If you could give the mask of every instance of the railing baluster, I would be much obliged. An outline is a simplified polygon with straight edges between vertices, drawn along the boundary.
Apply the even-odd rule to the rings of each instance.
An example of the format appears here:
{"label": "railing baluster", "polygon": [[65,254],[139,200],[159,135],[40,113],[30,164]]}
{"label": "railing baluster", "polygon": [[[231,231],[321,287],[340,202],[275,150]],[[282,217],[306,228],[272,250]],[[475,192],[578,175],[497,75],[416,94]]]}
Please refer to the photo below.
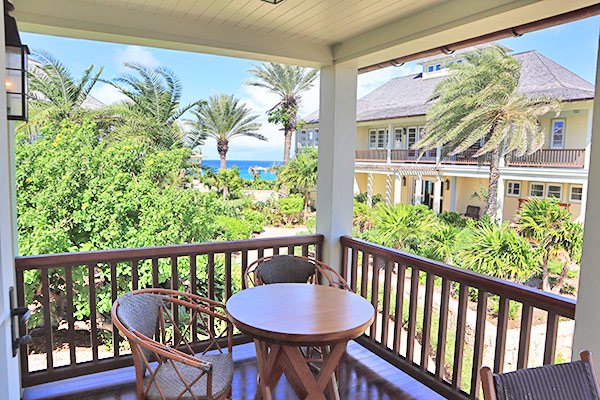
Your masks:
{"label": "railing baluster", "polygon": [[[175,256],[171,258],[171,290],[179,291],[179,285],[178,262],[178,258]],[[174,325],[179,326],[179,309],[178,304],[172,303],[171,310]],[[181,339],[178,330],[174,328],[173,331],[174,346],[177,347]]]}
{"label": "railing baluster", "polygon": [[131,260],[130,265],[131,263],[132,283],[132,290],[137,290],[139,287],[139,278],[138,274],[139,260]]}
{"label": "railing baluster", "polygon": [[[213,300],[217,300],[216,297],[214,281],[215,275],[215,257],[214,253],[208,253],[208,292],[207,297]],[[215,331],[214,326],[214,317],[210,316],[209,321],[209,328],[213,336]]]}
{"label": "railing baluster", "polygon": [[471,396],[474,400],[479,393],[480,381],[480,376],[479,371],[482,365],[484,346],[485,329],[487,313],[487,299],[488,293],[485,291],[480,289],[478,292],[477,313],[476,322],[472,370],[471,379]]}
{"label": "railing baluster", "polygon": [[423,328],[421,348],[421,363],[420,367],[423,372],[427,370],[430,352],[431,338],[431,326],[433,310],[433,292],[435,281],[435,275],[428,273],[426,275],[426,284],[424,308],[423,319]]}
{"label": "railing baluster", "polygon": [[449,307],[450,281],[444,277],[442,281],[441,298],[438,333],[438,340],[436,352],[436,367],[435,374],[436,378],[442,380],[444,377],[443,373],[445,368],[446,342],[447,340],[447,328]]}
{"label": "railing baluster", "polygon": [[395,354],[399,354],[400,352],[401,335],[403,323],[403,311],[404,289],[406,267],[402,264],[398,264],[397,267],[396,297],[394,323],[394,337],[393,350]]}
{"label": "railing baluster", "polygon": [[232,261],[231,263],[232,253],[227,251],[224,255],[225,259],[225,296],[224,301],[226,302],[232,295],[232,278],[231,280],[232,272]]}
{"label": "railing baluster", "polygon": [[[242,289],[246,289],[245,281],[244,278],[246,270],[248,266],[248,250],[243,250],[242,253],[242,258],[241,275]],[[291,255],[292,253],[293,255],[293,249],[292,251]]]}
{"label": "railing baluster", "polygon": [[307,245],[302,245],[302,256],[307,257],[309,256],[309,246]]}
{"label": "railing baluster", "polygon": [[[190,289],[192,294],[198,294],[197,281],[197,255],[193,254],[189,256],[190,260]],[[191,315],[192,319],[191,324],[191,336],[192,342],[197,342],[198,338],[197,332],[198,320],[198,315]]]}
{"label": "railing baluster", "polygon": [[290,255],[294,255],[295,253],[295,247],[293,246],[288,246],[287,249],[287,254]]}
{"label": "railing baluster", "polygon": [[389,344],[388,335],[388,331],[390,316],[390,307],[391,285],[391,278],[393,267],[393,262],[389,260],[385,260],[384,269],[385,267],[384,276],[383,306],[382,313],[382,323],[381,342],[387,349]]}
{"label": "railing baluster", "polygon": [[416,334],[416,322],[418,301],[419,281],[419,276],[420,270],[414,267],[411,267],[411,278],[410,297],[409,310],[408,323],[407,346],[406,358],[410,363],[414,363],[414,349]]}
{"label": "railing baluster", "polygon": [[509,307],[510,303],[508,298],[500,296],[499,299],[497,328],[494,361],[494,372],[500,373],[504,372],[505,349],[509,315]]}
{"label": "railing baluster", "polygon": [[553,364],[555,360],[556,347],[557,343],[558,332],[559,320],[558,316],[554,313],[548,312],[548,316],[545,342],[544,359],[543,361],[544,365]]}
{"label": "railing baluster", "polygon": [[279,247],[273,247],[273,255],[279,255],[280,249]]}
{"label": "railing baluster", "polygon": [[358,263],[358,251],[356,248],[352,248],[351,263],[351,285],[350,285],[353,292],[356,292],[357,288]]}
{"label": "railing baluster", "polygon": [[[109,264],[110,274],[111,294],[111,298],[113,305],[116,300],[118,296],[118,285],[116,265],[113,261]],[[114,358],[119,356],[119,351],[120,335],[117,327],[113,323],[112,328],[113,354]]]}
{"label": "railing baluster", "polygon": [[525,303],[523,305],[521,319],[521,325],[518,356],[517,365],[517,369],[527,368],[529,355],[530,342],[531,332],[533,313],[533,308]]}
{"label": "railing baluster", "polygon": [[348,282],[349,280],[349,275],[348,254],[349,250],[346,246],[342,246],[342,253],[340,274],[345,281]]}
{"label": "railing baluster", "polygon": [[[27,306],[25,299],[25,293],[24,272],[17,269],[16,274],[17,302],[19,307],[23,307]],[[28,354],[29,356],[29,345],[23,345],[20,350],[20,357],[21,375],[24,377],[28,375],[29,371]],[[27,323],[20,322],[19,327],[19,335],[22,337],[27,334]]]}
{"label": "railing baluster", "polygon": [[97,320],[96,299],[95,274],[95,264],[88,264],[88,285],[89,289],[90,311],[91,342],[92,358],[94,362],[97,362],[99,357],[98,352],[99,343],[98,338]]}
{"label": "railing baluster", "polygon": [[67,301],[66,316],[68,327],[68,341],[70,356],[70,365],[75,365],[77,361],[76,360],[75,333],[74,309],[73,298],[73,288],[72,267],[68,266],[65,269],[65,277],[66,293]]}
{"label": "railing baluster", "polygon": [[363,252],[362,264],[361,275],[361,291],[360,295],[365,298],[367,298],[368,284],[368,275],[369,259],[371,258],[369,253]]}
{"label": "railing baluster", "polygon": [[452,383],[451,384],[454,389],[459,389],[461,385],[465,336],[465,329],[466,317],[468,306],[468,287],[464,284],[460,284],[458,306],[458,310],[457,325],[453,367]]}
{"label": "railing baluster", "polygon": [[153,257],[151,261],[152,265],[152,283],[155,288],[159,286],[159,272],[158,259]]}
{"label": "railing baluster", "polygon": [[53,370],[53,342],[50,297],[49,270],[44,268],[41,272],[42,290],[43,301],[44,327],[45,344],[47,361],[47,370]]}
{"label": "railing baluster", "polygon": [[[378,311],[378,301],[379,279],[379,267],[380,259],[375,255],[372,262],[371,291],[371,303],[376,311]],[[375,318],[370,328],[370,336],[371,340],[376,341],[377,333],[377,318]]]}
{"label": "railing baluster", "polygon": [[[257,250],[257,254],[259,260],[260,259],[264,257],[264,248],[260,248]],[[306,246],[306,251],[308,255],[308,246]],[[304,245],[303,247],[303,255],[304,253]]]}

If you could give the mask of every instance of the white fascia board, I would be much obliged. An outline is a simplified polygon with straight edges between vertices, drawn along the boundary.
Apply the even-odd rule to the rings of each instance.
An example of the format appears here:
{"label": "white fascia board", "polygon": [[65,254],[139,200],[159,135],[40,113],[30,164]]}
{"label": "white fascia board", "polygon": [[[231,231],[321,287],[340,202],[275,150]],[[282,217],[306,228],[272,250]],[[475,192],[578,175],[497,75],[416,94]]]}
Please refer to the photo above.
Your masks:
{"label": "white fascia board", "polygon": [[361,66],[368,66],[460,41],[535,21],[595,4],[595,0],[477,0],[453,0],[435,6],[416,14],[398,20],[353,37],[333,46],[334,61],[339,62],[353,60]]}
{"label": "white fascia board", "polygon": [[271,35],[266,35],[223,26],[217,23],[198,23],[192,20],[160,16],[132,10],[115,9],[102,5],[96,5],[68,0],[28,0],[17,3],[13,14],[18,22],[20,30],[43,34],[171,49],[253,59],[267,61],[290,63],[312,67],[319,67],[332,64],[332,51],[328,45],[319,45],[285,39]]}

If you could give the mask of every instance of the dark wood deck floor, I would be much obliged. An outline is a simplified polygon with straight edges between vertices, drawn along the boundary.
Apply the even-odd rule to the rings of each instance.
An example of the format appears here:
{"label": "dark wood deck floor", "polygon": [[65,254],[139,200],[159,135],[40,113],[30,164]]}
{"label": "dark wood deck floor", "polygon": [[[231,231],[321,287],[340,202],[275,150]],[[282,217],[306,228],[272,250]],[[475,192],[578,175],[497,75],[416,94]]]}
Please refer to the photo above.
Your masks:
{"label": "dark wood deck floor", "polygon": [[[339,387],[341,399],[370,400],[394,399],[399,400],[443,400],[444,398],[427,387],[355,342],[350,342],[346,354],[340,367]],[[132,367],[119,370],[56,382],[29,388],[24,391],[24,400],[58,399],[115,400],[135,400],[135,393]],[[246,400],[253,399],[256,386],[256,363],[253,343],[234,347],[235,371],[233,387],[233,400]],[[276,388],[275,399],[293,400],[297,398],[286,381],[282,379]]]}

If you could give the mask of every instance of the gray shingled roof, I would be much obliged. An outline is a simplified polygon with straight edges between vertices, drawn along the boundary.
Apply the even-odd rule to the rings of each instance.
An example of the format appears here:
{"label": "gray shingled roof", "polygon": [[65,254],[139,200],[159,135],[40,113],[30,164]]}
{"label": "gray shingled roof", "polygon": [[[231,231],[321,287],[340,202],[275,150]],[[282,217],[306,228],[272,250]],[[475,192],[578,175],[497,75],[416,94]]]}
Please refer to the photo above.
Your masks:
{"label": "gray shingled roof", "polygon": [[[425,115],[433,103],[430,99],[435,87],[444,77],[422,79],[422,73],[406,76],[395,78],[369,93],[357,101],[357,122]],[[532,50],[514,55],[522,64],[521,78],[518,89],[520,93],[534,97],[543,96],[554,97],[564,101],[572,101],[592,99],[594,95],[594,85],[579,76],[536,51]],[[305,117],[306,123],[318,123],[318,110]]]}

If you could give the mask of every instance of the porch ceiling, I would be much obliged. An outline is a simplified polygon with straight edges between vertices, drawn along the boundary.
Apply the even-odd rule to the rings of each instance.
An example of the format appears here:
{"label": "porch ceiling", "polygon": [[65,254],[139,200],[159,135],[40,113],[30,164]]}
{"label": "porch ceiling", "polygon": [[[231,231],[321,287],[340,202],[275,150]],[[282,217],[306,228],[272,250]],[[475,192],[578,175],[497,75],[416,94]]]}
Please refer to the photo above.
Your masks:
{"label": "porch ceiling", "polygon": [[13,0],[16,10],[14,14],[22,30],[47,34],[152,46],[274,61],[289,62],[312,66],[321,66],[335,62],[350,61],[361,67],[457,41],[574,10],[597,3],[592,0],[463,0],[286,0],[276,6],[259,0]]}

